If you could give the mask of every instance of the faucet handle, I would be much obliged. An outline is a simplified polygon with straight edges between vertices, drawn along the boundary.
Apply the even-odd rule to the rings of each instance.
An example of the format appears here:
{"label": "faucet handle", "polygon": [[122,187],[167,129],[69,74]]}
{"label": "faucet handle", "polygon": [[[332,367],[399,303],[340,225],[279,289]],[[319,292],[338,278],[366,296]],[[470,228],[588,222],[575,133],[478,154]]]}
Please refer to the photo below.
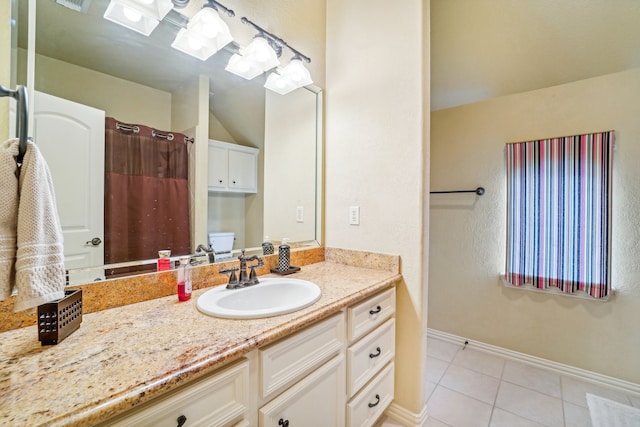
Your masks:
{"label": "faucet handle", "polygon": [[231,273],[230,274],[228,285],[237,285],[238,281],[237,277],[235,273],[240,269],[237,268],[230,268],[226,269],[222,269],[218,271],[221,274]]}

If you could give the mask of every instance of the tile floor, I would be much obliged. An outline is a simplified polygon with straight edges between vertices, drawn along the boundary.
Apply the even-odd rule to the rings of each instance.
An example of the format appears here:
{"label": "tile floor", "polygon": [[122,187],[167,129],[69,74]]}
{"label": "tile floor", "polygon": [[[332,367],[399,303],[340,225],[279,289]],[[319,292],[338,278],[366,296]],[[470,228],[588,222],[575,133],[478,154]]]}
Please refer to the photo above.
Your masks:
{"label": "tile floor", "polygon": [[[626,394],[617,390],[604,387],[553,372],[483,352],[475,349],[428,337],[427,371],[428,413],[427,427],[557,427],[591,427],[590,417],[585,396],[587,392],[629,405],[640,407],[640,396]],[[401,427],[390,419],[384,419],[378,427]]]}

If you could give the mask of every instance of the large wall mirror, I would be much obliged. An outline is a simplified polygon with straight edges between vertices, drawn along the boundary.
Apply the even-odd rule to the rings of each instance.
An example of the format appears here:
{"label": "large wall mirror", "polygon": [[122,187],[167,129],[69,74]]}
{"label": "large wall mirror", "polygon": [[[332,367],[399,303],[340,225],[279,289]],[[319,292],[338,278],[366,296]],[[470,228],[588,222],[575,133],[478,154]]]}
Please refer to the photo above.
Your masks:
{"label": "large wall mirror", "polygon": [[[208,234],[214,232],[233,232],[235,236],[234,252],[246,247],[258,251],[266,235],[276,242],[287,237],[294,246],[319,246],[321,215],[322,92],[315,86],[302,88],[283,96],[264,90],[265,75],[248,81],[225,71],[225,66],[237,45],[232,44],[204,62],[171,48],[176,32],[186,23],[185,16],[203,4],[203,0],[192,0],[186,9],[173,9],[148,38],[102,18],[110,0],[94,0],[81,2],[36,1],[35,86],[34,106],[36,122],[46,122],[37,112],[57,108],[48,106],[49,96],[103,111],[105,116],[166,131],[179,132],[196,137],[195,144],[207,144],[207,138],[258,148],[258,192],[248,194],[208,191],[205,197],[192,197],[190,210],[207,213],[195,217],[198,224],[192,224],[191,254],[199,244],[208,244]],[[104,160],[96,153],[61,145],[41,148],[52,172],[63,228],[78,228],[80,207],[78,199],[89,198],[95,192],[83,185],[93,178],[79,178],[99,168]],[[104,278],[104,263],[95,260],[82,263],[70,255],[66,267],[72,270],[71,284]],[[265,6],[257,0],[244,0],[227,5],[235,9],[236,17],[228,19],[232,31],[249,31],[238,18]],[[26,26],[19,27],[18,48],[18,69],[26,68]],[[198,148],[190,162],[201,165],[207,149]],[[20,1],[19,19],[26,22],[26,1]],[[102,238],[99,230],[82,238],[81,244],[89,243],[92,237]],[[85,3],[81,11],[65,7],[63,3]],[[73,218],[67,221],[60,206],[67,207]],[[37,145],[40,131],[37,124],[34,134]],[[152,263],[152,259],[128,261]],[[207,175],[196,172],[191,179]],[[75,113],[69,113],[71,123]],[[184,254],[172,253],[172,258]],[[95,245],[87,244],[89,251]]]}

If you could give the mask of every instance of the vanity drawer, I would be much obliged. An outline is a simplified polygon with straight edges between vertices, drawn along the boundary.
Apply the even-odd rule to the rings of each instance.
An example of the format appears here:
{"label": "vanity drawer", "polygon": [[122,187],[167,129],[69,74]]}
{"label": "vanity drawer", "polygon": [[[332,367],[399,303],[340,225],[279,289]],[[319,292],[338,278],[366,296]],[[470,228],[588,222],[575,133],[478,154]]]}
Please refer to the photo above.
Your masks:
{"label": "vanity drawer", "polygon": [[347,351],[347,387],[348,397],[351,397],[363,386],[384,366],[395,357],[395,319],[392,318],[375,330],[352,346]]}
{"label": "vanity drawer", "polygon": [[364,388],[347,404],[347,427],[371,426],[382,414],[392,401],[394,397],[394,363],[391,362]]}
{"label": "vanity drawer", "polygon": [[261,391],[262,397],[266,399],[275,393],[291,385],[320,366],[343,349],[345,342],[345,329],[344,314],[341,312],[306,329],[276,343],[260,349],[259,354]]}
{"label": "vanity drawer", "polygon": [[153,400],[139,409],[135,409],[100,426],[136,426],[175,427],[179,416],[186,416],[188,426],[241,426],[246,425],[245,417],[249,406],[249,363],[245,358],[238,362],[192,384],[188,384],[174,392]]}
{"label": "vanity drawer", "polygon": [[347,309],[348,329],[348,339],[350,343],[355,341],[375,328],[391,317],[395,312],[395,288],[391,288],[360,303]]}

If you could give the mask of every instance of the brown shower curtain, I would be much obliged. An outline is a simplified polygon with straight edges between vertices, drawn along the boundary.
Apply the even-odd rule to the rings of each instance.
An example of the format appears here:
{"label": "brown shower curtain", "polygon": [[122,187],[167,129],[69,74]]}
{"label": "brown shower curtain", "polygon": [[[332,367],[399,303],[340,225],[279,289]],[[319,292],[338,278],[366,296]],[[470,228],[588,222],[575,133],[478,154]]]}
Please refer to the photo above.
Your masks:
{"label": "brown shower curtain", "polygon": [[[157,258],[159,250],[169,249],[173,255],[190,254],[188,167],[187,139],[183,134],[158,131],[146,126],[125,124],[109,116],[106,120],[105,133],[105,264]],[[154,270],[156,265],[108,271],[107,278],[126,273]],[[174,135],[171,140],[166,135]]]}

